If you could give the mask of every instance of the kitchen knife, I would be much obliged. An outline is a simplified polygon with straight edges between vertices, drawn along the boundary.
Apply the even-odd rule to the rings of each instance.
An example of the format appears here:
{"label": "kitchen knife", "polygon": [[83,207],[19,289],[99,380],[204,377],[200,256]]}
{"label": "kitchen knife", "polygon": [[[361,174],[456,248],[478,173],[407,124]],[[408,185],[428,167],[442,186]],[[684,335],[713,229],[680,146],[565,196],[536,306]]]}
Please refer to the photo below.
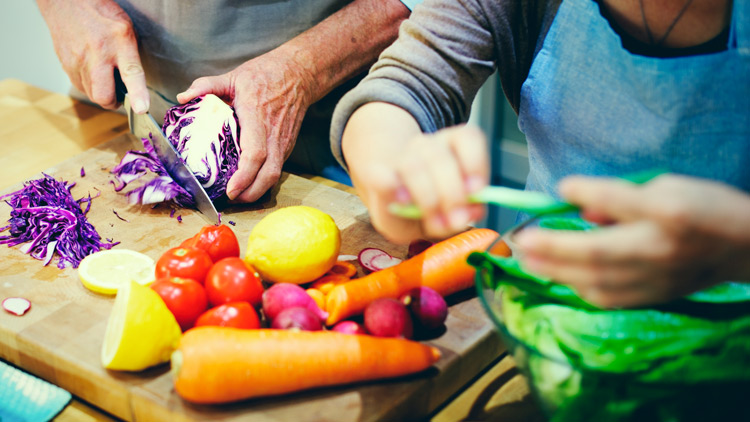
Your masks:
{"label": "kitchen knife", "polygon": [[147,138],[151,141],[156,154],[171,178],[192,196],[202,216],[212,224],[219,224],[219,215],[209,196],[195,176],[179,155],[175,148],[167,139],[160,127],[150,113],[140,114],[135,113],[131,107],[126,88],[120,77],[119,70],[115,69],[115,89],[118,102],[122,102],[128,117],[130,131],[140,139]]}
{"label": "kitchen knife", "polygon": [[[578,210],[577,206],[561,201],[541,192],[520,190],[501,186],[488,186],[469,196],[469,203],[490,203],[534,215],[558,214]],[[423,216],[421,210],[413,204],[390,203],[388,209],[390,213],[403,218],[412,219],[419,219]],[[653,169],[626,175],[622,179],[638,184],[647,182],[659,175],[666,173],[664,169]]]}

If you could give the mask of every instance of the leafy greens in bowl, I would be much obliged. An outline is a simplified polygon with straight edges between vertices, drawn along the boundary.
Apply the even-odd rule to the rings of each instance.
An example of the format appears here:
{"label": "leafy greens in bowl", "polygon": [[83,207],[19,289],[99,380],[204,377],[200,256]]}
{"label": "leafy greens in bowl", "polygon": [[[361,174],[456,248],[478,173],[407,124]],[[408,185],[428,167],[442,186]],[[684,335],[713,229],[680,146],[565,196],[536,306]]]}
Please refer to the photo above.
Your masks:
{"label": "leafy greens in bowl", "polygon": [[[475,252],[468,261],[477,268],[476,282],[480,299],[529,383],[533,394],[551,421],[651,421],[750,420],[750,408],[745,404],[750,388],[750,283],[725,283],[664,305],[649,308],[602,310],[583,300],[571,288],[525,272],[516,259],[493,256],[487,252]],[[538,225],[551,229],[594,230],[595,226],[575,217],[532,218],[504,236],[512,250],[512,235],[529,226]]]}

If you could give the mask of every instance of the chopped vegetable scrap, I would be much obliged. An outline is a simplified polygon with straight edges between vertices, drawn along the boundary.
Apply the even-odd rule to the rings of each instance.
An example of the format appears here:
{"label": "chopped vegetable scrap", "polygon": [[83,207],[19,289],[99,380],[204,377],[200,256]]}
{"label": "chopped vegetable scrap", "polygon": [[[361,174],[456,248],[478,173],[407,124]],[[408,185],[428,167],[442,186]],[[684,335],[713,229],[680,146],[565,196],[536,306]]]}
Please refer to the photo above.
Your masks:
{"label": "chopped vegetable scrap", "polygon": [[86,174],[85,171],[84,167],[82,166],[80,170],[80,175],[81,177],[85,177]]}
{"label": "chopped vegetable scrap", "polygon": [[[45,173],[42,178],[26,182],[20,190],[1,196],[12,209],[8,225],[0,229],[0,233],[9,229],[9,235],[0,236],[0,244],[6,244],[10,247],[25,243],[21,250],[35,258],[44,261],[45,266],[51,261],[56,251],[58,255],[58,268],[65,268],[68,263],[76,268],[83,258],[102,249],[110,249],[114,244],[101,241],[101,237],[93,226],[85,217],[91,206],[91,195],[75,200],[69,190],[76,184],[57,180]],[[86,202],[86,209],[81,208]]]}
{"label": "chopped vegetable scrap", "polygon": [[189,193],[171,179],[156,155],[150,140],[146,138],[142,138],[145,151],[128,151],[119,164],[113,168],[112,172],[120,183],[119,185],[113,182],[116,192],[120,192],[130,183],[140,178],[150,172],[158,176],[143,185],[128,192],[127,196],[129,204],[152,204],[172,200],[178,205],[184,207],[192,206],[193,200]]}
{"label": "chopped vegetable scrap", "polygon": [[112,209],[114,210],[112,210],[116,217],[121,220],[125,222],[129,222],[130,221],[126,219],[119,215],[116,210]]}
{"label": "chopped vegetable scrap", "polygon": [[360,265],[366,270],[370,272],[378,271],[390,267],[394,266],[402,262],[402,260],[394,257],[382,250],[377,248],[365,248],[359,253],[358,258]]}
{"label": "chopped vegetable scrap", "polygon": [[10,297],[2,300],[2,306],[6,311],[15,315],[20,316],[24,315],[31,307],[31,302],[25,298],[15,297]]}
{"label": "chopped vegetable scrap", "polygon": [[[215,200],[225,194],[227,182],[237,168],[240,153],[238,120],[233,108],[214,95],[209,94],[194,99],[185,104],[174,106],[167,111],[162,128],[167,138],[174,146],[181,158],[194,174],[211,198]],[[182,207],[191,207],[195,205],[191,195],[172,180],[156,155],[150,139],[142,138],[145,151],[129,151],[112,171],[120,183],[115,185],[115,190],[119,192],[132,182],[149,173],[156,174],[155,178],[132,190],[127,193],[128,202],[132,204],[149,204],[171,201]]]}

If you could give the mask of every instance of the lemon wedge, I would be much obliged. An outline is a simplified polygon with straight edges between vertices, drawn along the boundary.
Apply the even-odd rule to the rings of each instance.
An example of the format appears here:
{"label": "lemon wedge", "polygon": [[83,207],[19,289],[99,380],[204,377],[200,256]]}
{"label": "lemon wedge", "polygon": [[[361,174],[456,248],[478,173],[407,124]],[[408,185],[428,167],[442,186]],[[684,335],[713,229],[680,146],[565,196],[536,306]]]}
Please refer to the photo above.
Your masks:
{"label": "lemon wedge", "polygon": [[125,249],[111,249],[96,252],[85,257],[81,262],[78,268],[78,275],[83,285],[90,290],[97,293],[115,295],[121,286],[132,281],[142,285],[149,285],[155,280],[155,264],[153,259],[146,255],[136,251]]}
{"label": "lemon wedge", "polygon": [[175,318],[159,295],[152,289],[134,282],[129,282],[120,287],[107,323],[101,355],[102,364],[105,368],[114,370],[139,371],[170,360],[171,353],[177,349],[182,332]]}

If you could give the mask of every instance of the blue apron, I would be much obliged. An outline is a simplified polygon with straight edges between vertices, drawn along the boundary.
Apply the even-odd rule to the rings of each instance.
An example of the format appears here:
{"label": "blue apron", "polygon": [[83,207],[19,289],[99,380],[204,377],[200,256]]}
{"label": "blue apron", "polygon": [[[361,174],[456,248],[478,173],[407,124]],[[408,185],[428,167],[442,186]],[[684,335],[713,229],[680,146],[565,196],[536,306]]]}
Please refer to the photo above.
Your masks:
{"label": "blue apron", "polygon": [[619,36],[600,13],[598,4],[592,0],[564,0],[522,87],[519,114],[519,127],[527,137],[531,170],[527,182],[527,189],[538,190],[557,195],[556,186],[560,179],[571,174],[618,176],[647,169],[664,168],[673,172],[722,181],[750,192],[750,1],[735,0],[727,50],[710,54],[672,58],[658,58],[635,55],[623,48]]}

